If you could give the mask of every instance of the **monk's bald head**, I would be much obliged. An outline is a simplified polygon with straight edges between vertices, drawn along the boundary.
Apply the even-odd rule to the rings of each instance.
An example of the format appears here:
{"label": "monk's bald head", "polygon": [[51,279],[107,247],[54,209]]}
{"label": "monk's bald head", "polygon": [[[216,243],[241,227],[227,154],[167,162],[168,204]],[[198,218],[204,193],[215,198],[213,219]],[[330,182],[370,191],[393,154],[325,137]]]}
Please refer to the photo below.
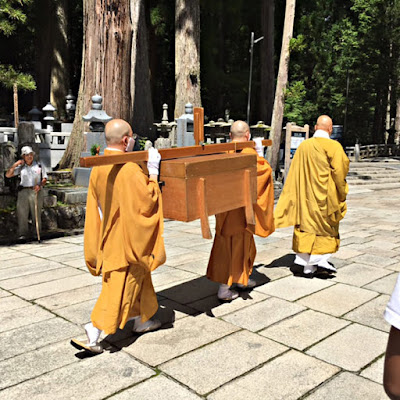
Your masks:
{"label": "monk's bald head", "polygon": [[329,116],[325,115],[321,115],[317,120],[316,127],[315,125],[315,130],[321,129],[329,133],[330,134],[332,133],[333,125],[332,119]]}
{"label": "monk's bald head", "polygon": [[125,121],[121,119],[114,119],[106,124],[105,131],[105,135],[107,144],[114,145],[121,143],[122,139],[126,136],[132,136],[132,130],[129,124]]}
{"label": "monk's bald head", "polygon": [[230,133],[232,141],[233,140],[240,140],[244,141],[245,140],[249,140],[250,136],[250,132],[249,125],[245,122],[241,120],[236,120],[231,126]]}

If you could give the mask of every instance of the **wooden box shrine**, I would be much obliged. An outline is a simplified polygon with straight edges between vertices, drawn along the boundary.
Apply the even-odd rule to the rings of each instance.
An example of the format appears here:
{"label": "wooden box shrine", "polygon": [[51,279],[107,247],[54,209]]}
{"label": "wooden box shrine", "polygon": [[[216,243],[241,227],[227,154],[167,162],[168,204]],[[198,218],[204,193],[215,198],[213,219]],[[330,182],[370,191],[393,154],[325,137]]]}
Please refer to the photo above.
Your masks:
{"label": "wooden box shrine", "polygon": [[217,154],[168,160],[162,161],[160,168],[160,179],[162,186],[163,209],[164,217],[170,219],[187,222],[200,218],[204,237],[211,237],[208,221],[208,216],[242,207],[246,208],[246,218],[248,222],[254,224],[253,204],[257,199],[257,182],[256,155],[250,154],[232,153],[228,154]]}
{"label": "wooden box shrine", "polygon": [[[257,199],[257,159],[255,154],[244,154],[235,152],[248,148],[254,148],[254,142],[240,142],[205,145],[201,144],[204,139],[204,110],[200,108],[194,108],[194,134],[196,146],[165,149],[160,149],[161,159],[159,179],[161,183],[164,218],[187,222],[200,218],[203,238],[212,238],[208,221],[208,216],[224,212],[245,206],[246,220],[248,224],[255,224],[253,205]],[[133,162],[140,163],[146,174],[147,150],[138,152],[81,158],[81,166],[86,167]],[[268,147],[272,144],[271,140],[263,140],[263,145]]]}

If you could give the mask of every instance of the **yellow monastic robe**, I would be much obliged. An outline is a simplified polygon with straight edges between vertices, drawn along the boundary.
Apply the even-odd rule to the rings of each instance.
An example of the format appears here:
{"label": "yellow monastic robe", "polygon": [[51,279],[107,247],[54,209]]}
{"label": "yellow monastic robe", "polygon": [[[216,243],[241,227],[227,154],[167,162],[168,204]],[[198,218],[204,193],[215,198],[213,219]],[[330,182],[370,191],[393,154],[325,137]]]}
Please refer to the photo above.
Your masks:
{"label": "yellow monastic robe", "polygon": [[293,238],[293,250],[298,253],[319,254],[333,253],[337,251],[340,243],[339,236],[339,221],[344,218],[347,208],[345,201],[348,190],[346,178],[349,168],[349,160],[339,142],[327,138],[313,137],[301,143],[293,158],[283,190],[275,210],[275,224],[276,228],[295,226]]}
{"label": "yellow monastic robe", "polygon": [[[84,238],[84,250],[87,267],[93,275],[102,275],[102,291],[90,317],[94,326],[108,334],[114,333],[118,327],[122,329],[129,318],[140,315],[143,323],[152,317],[159,308],[151,279],[151,272],[166,260],[163,237],[163,220],[161,196],[157,182],[149,179],[136,163],[127,163],[123,165],[111,165],[94,167],[91,173],[87,199]],[[105,154],[114,154],[116,153],[105,149]],[[101,209],[102,219],[99,213]]]}
{"label": "yellow monastic robe", "polygon": [[[274,192],[271,167],[264,158],[257,156],[257,202],[254,206],[256,226],[247,226],[244,207],[216,215],[216,232],[207,271],[207,276],[210,280],[224,284],[232,285],[234,283],[246,285],[251,274],[256,254],[256,249],[253,234],[264,237],[268,236],[275,231],[273,218]],[[257,154],[254,149],[246,148],[241,153],[253,154]]]}

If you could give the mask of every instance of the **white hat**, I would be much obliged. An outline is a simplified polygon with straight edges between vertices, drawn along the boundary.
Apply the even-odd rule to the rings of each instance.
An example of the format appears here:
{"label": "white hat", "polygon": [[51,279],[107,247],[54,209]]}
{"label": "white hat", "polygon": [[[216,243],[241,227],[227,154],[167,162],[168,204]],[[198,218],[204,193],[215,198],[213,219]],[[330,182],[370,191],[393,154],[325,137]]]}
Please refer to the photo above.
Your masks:
{"label": "white hat", "polygon": [[29,146],[24,146],[23,148],[22,146],[21,152],[21,156],[26,155],[33,153],[34,153],[33,149]]}

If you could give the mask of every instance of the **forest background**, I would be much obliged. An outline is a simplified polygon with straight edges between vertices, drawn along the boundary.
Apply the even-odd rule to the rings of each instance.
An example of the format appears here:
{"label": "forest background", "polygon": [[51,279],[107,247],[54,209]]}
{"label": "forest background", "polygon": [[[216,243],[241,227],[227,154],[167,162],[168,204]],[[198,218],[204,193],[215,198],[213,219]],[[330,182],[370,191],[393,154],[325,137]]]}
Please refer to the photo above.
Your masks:
{"label": "forest background", "polygon": [[[358,141],[363,144],[385,142],[385,132],[389,133],[389,143],[394,141],[396,131],[400,132],[400,0],[297,0],[293,36],[290,47],[289,79],[285,99],[284,121],[314,125],[318,115],[323,113],[332,116],[334,123],[345,126],[344,144],[351,145]],[[196,83],[200,88],[201,103],[209,120],[224,116],[226,108],[233,119],[246,119],[249,67],[250,32],[255,32],[255,39],[264,35],[264,40],[254,45],[253,77],[250,124],[261,120],[270,125],[280,55],[286,2],[282,0],[130,0],[131,6],[137,2],[143,20],[137,31],[146,41],[133,36],[148,58],[148,100],[145,108],[153,121],[161,121],[162,103],[168,103],[171,117],[174,109],[177,115],[176,58],[175,54],[176,38],[182,28],[177,18],[178,3],[186,9],[184,17],[190,20],[191,4],[198,3],[200,11],[199,40],[200,76],[193,75]],[[50,100],[57,107],[60,119],[64,117],[65,98],[70,88],[77,97],[81,78],[84,17],[84,10],[92,0],[0,0],[0,80],[3,84],[0,90],[0,118],[8,121],[13,110],[12,93],[9,80],[14,72],[31,75],[19,75],[28,90],[36,86],[35,90],[21,91],[19,96],[20,114],[25,116],[34,104],[41,108]],[[109,1],[103,1],[116,11],[121,4],[129,1]],[[86,32],[96,40],[103,40],[92,32]],[[135,129],[135,109],[131,121]],[[142,115],[144,111],[137,111],[136,115]],[[108,114],[115,115],[105,107]]]}

